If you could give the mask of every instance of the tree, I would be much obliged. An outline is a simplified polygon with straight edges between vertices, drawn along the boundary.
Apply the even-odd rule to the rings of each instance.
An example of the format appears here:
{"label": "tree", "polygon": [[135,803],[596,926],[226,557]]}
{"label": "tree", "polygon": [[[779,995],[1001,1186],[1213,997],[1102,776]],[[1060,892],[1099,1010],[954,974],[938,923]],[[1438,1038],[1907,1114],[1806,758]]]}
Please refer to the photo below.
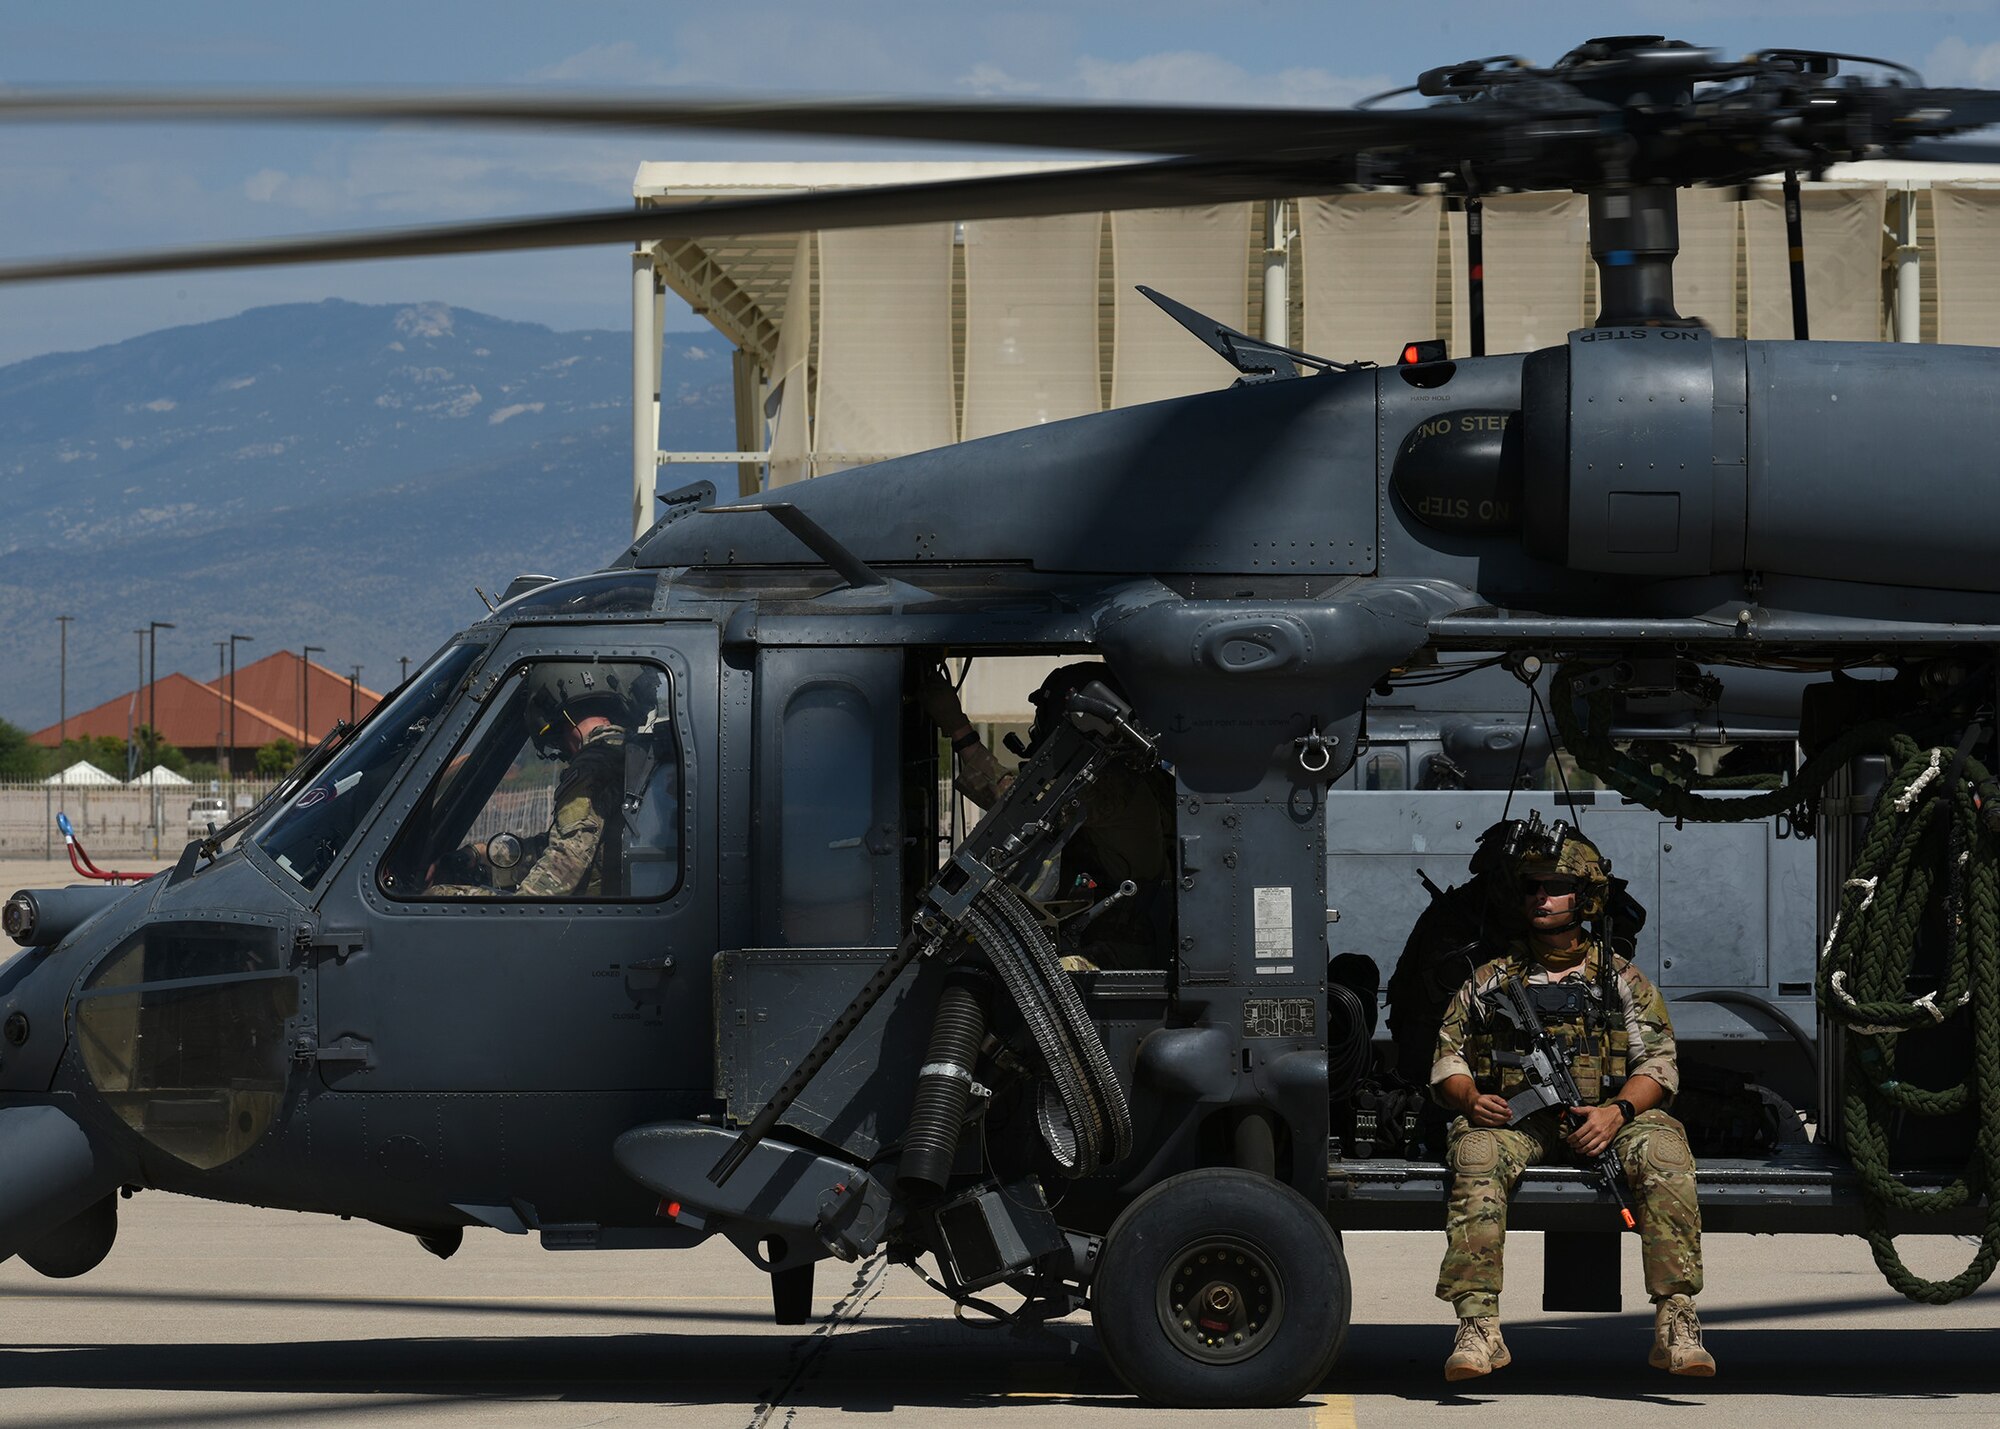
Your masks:
{"label": "tree", "polygon": [[50,773],[65,770],[81,760],[122,781],[126,775],[126,747],[123,741],[111,736],[78,736],[65,741],[55,753]]}
{"label": "tree", "polygon": [[275,777],[285,774],[298,760],[298,747],[292,740],[282,738],[257,749],[255,757],[255,769],[258,777]]}
{"label": "tree", "polygon": [[45,751],[29,742],[26,733],[9,722],[0,719],[0,779],[31,779],[40,777],[45,771],[46,757]]}
{"label": "tree", "polygon": [[151,726],[142,724],[136,729],[134,737],[139,749],[139,773],[144,774],[156,766],[163,765],[172,772],[185,775],[188,765],[187,756],[177,747],[164,741]]}

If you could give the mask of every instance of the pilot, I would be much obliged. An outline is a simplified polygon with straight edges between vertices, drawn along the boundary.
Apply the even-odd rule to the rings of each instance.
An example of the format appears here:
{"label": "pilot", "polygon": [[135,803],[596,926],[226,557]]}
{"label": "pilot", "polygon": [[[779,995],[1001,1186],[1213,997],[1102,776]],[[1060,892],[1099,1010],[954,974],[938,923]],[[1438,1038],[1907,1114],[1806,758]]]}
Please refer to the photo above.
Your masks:
{"label": "pilot", "polygon": [[524,711],[529,737],[542,753],[566,761],[554,792],[551,825],[539,848],[510,891],[479,884],[437,884],[426,891],[435,896],[490,896],[507,892],[526,897],[595,897],[620,892],[617,835],[623,828],[626,731],[620,722],[629,718],[630,700],[620,671],[595,664],[546,662],[531,669]]}
{"label": "pilot", "polygon": [[[1623,1167],[1636,1207],[1645,1285],[1657,1309],[1650,1364],[1681,1375],[1713,1376],[1716,1362],[1704,1346],[1692,1299],[1703,1287],[1694,1162],[1682,1126],[1663,1109],[1678,1087],[1675,1044],[1664,999],[1645,976],[1583,928],[1584,918],[1600,916],[1611,891],[1610,868],[1595,845],[1560,824],[1511,864],[1527,934],[1509,943],[1501,957],[1474,970],[1444,1014],[1430,1076],[1433,1095],[1457,1117],[1449,1128],[1447,1159],[1454,1173],[1447,1211],[1447,1247],[1435,1293],[1455,1306],[1459,1329],[1444,1372],[1453,1381],[1480,1376],[1511,1362],[1498,1322],[1507,1199],[1526,1167],[1563,1154],[1592,1159],[1608,1146]],[[1495,1053],[1515,1049],[1512,1027],[1488,1008],[1487,995],[1509,971],[1535,984],[1575,983],[1584,1011],[1571,1017],[1548,1016],[1544,1024],[1574,1050],[1574,1071],[1585,1105],[1573,1109],[1582,1121],[1565,1135],[1557,1108],[1544,1108],[1511,1127],[1507,1096],[1521,1089],[1523,1073],[1500,1065]]]}
{"label": "pilot", "polygon": [[[1167,897],[1166,878],[1171,830],[1170,795],[1162,791],[1163,775],[1113,760],[1085,795],[1085,822],[1064,848],[1054,898],[1103,899],[1129,879],[1137,890],[1092,921],[1087,934],[1088,962],[1097,967],[1142,968],[1163,966],[1165,955],[1160,942],[1168,911],[1157,906]],[[983,809],[993,805],[1014,779],[978,737],[943,669],[927,671],[918,691],[921,706],[951,740],[960,766],[954,783],[960,793]],[[1036,711],[1026,747],[1030,754],[1046,739],[1066,709],[1069,695],[1096,680],[1118,693],[1118,679],[1103,662],[1080,662],[1056,668],[1030,697]]]}

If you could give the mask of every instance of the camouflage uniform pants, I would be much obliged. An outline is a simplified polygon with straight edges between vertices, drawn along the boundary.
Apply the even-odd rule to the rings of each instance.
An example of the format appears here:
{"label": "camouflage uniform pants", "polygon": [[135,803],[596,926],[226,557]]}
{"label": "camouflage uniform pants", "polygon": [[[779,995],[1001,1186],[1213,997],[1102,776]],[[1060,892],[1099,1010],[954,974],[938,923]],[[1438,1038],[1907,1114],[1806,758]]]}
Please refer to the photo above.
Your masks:
{"label": "camouflage uniform pants", "polygon": [[[1502,1282],[1507,1200],[1528,1165],[1575,1160],[1561,1140],[1555,1111],[1540,1112],[1513,1128],[1474,1128],[1461,1116],[1449,1128],[1447,1159],[1454,1173],[1447,1211],[1447,1247],[1435,1294],[1454,1303],[1460,1318],[1497,1314]],[[1611,1148],[1623,1167],[1635,1201],[1646,1290],[1654,1301],[1673,1294],[1698,1294],[1702,1287],[1699,1212],[1696,1197],[1694,1164],[1682,1126],[1662,1109],[1643,1112],[1616,1135]]]}

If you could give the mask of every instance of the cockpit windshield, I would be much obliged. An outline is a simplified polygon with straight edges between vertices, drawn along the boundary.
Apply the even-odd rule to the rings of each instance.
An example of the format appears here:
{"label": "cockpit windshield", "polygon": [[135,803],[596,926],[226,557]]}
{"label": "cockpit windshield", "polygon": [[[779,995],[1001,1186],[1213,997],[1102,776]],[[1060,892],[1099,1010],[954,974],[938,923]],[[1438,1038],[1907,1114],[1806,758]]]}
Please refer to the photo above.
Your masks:
{"label": "cockpit windshield", "polygon": [[256,835],[255,842],[285,872],[307,888],[314,888],[391,780],[392,776],[445,707],[484,647],[462,643],[446,649],[414,677],[388,705],[374,712],[345,748]]}

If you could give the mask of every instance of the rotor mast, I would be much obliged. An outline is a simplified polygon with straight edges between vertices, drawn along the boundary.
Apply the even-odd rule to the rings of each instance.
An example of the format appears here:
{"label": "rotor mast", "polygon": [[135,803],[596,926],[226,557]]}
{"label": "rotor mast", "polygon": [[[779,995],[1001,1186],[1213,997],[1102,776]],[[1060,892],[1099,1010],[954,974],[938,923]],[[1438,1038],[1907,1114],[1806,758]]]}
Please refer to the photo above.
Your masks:
{"label": "rotor mast", "polygon": [[1588,203],[1591,254],[1599,275],[1600,307],[1595,326],[1648,325],[1673,326],[1690,325],[1694,320],[1682,318],[1676,311],[1673,288],[1673,266],[1679,250],[1677,187],[1669,183],[1594,188],[1585,192]]}

